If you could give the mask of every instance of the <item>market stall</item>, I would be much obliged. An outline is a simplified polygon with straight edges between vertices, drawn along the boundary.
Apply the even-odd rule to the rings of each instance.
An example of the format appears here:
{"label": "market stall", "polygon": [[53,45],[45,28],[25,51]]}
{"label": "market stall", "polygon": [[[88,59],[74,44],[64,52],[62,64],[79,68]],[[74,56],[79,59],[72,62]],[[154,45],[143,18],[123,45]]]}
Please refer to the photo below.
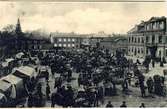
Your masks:
{"label": "market stall", "polygon": [[26,81],[27,79],[30,80],[32,78],[36,78],[38,74],[35,70],[34,68],[27,66],[24,66],[20,67],[16,69],[15,70],[12,74],[23,79],[23,81]]}
{"label": "market stall", "polygon": [[22,96],[21,94],[22,94],[24,88],[23,83],[23,79],[18,77],[11,74],[1,79],[4,80],[2,81],[8,82],[14,87],[13,90],[15,90],[16,94],[16,98]]}
{"label": "market stall", "polygon": [[12,90],[12,85],[10,83],[6,82],[1,79],[0,82],[0,92],[4,94],[5,94],[6,97],[9,98]]}

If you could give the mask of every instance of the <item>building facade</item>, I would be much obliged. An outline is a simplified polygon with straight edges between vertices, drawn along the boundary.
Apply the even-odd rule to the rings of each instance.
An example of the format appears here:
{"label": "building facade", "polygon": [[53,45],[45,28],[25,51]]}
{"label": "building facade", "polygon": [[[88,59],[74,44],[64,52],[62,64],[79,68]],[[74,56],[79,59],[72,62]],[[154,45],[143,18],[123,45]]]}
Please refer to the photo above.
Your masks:
{"label": "building facade", "polygon": [[81,34],[69,33],[57,33],[55,34],[51,34],[50,39],[51,42],[55,48],[80,48],[84,39],[88,36],[86,35]]}
{"label": "building facade", "polygon": [[100,41],[100,46],[105,48],[109,50],[110,52],[115,53],[116,53],[117,50],[122,51],[125,53],[127,53],[128,48],[127,44],[127,40],[128,41],[126,36],[124,35],[114,35],[116,36],[109,37],[105,37],[104,39]]}
{"label": "building facade", "polygon": [[167,21],[166,17],[152,17],[147,21],[143,21],[138,25],[137,25],[128,32],[128,55],[140,58],[144,58],[146,56],[150,56],[153,58],[163,58],[163,57],[167,58],[167,30],[166,25],[167,27]]}

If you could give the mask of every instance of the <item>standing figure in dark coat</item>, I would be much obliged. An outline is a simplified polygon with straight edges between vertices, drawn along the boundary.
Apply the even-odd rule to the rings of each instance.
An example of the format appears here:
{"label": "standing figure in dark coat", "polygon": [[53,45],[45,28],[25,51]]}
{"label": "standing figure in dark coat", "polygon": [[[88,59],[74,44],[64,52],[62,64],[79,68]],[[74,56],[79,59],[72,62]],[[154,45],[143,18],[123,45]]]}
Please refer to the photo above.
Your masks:
{"label": "standing figure in dark coat", "polygon": [[139,84],[141,92],[142,97],[145,97],[145,92],[144,79],[145,78],[143,74],[139,74],[138,80],[139,78]]}
{"label": "standing figure in dark coat", "polygon": [[56,88],[61,87],[62,83],[62,81],[63,81],[61,76],[57,79],[56,77],[55,79],[54,88],[55,88],[58,87]]}
{"label": "standing figure in dark coat", "polygon": [[34,98],[32,94],[33,93],[29,93],[28,100],[28,104],[27,102],[28,107],[33,107],[34,105]]}
{"label": "standing figure in dark coat", "polygon": [[110,108],[115,107],[111,104],[111,100],[110,102],[109,100],[106,106],[106,108]]}
{"label": "standing figure in dark coat", "polygon": [[46,81],[50,80],[49,79],[49,74],[48,70],[44,73],[46,73]]}
{"label": "standing figure in dark coat", "polygon": [[104,104],[104,92],[103,87],[99,87],[98,90],[97,99],[98,97],[98,100],[102,103],[100,104]]}
{"label": "standing figure in dark coat", "polygon": [[63,106],[68,107],[74,106],[73,105],[74,101],[74,93],[71,86],[66,87],[69,88],[65,91],[64,98],[65,105]]}
{"label": "standing figure in dark coat", "polygon": [[150,76],[146,83],[148,88],[148,91],[151,95],[153,92],[153,87],[154,85],[153,80]]}

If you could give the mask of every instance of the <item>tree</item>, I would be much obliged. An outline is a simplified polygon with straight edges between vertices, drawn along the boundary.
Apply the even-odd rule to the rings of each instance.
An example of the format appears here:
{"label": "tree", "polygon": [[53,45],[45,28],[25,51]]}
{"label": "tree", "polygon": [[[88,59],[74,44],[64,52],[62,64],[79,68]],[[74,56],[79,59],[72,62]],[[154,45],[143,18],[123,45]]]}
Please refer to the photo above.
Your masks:
{"label": "tree", "polygon": [[10,33],[15,33],[15,25],[10,24],[6,26],[2,29],[2,31]]}

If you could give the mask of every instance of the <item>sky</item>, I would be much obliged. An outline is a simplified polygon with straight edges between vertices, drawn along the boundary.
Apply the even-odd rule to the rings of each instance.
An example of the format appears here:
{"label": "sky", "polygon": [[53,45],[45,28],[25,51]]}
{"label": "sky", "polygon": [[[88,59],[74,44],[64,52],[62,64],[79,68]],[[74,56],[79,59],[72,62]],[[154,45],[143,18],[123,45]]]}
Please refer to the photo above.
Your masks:
{"label": "sky", "polygon": [[100,31],[104,31],[104,32],[109,34],[116,33],[124,34],[130,30],[135,24],[139,24],[143,20],[145,21],[150,19],[153,16],[161,17],[162,16],[167,16],[167,11],[166,13],[167,6],[167,2],[6,2],[0,1],[0,29],[9,24],[16,24],[19,17],[23,31],[40,29],[44,30],[48,32],[57,32],[55,31],[64,32],[69,32],[84,33],[82,34],[89,33],[96,33]]}

